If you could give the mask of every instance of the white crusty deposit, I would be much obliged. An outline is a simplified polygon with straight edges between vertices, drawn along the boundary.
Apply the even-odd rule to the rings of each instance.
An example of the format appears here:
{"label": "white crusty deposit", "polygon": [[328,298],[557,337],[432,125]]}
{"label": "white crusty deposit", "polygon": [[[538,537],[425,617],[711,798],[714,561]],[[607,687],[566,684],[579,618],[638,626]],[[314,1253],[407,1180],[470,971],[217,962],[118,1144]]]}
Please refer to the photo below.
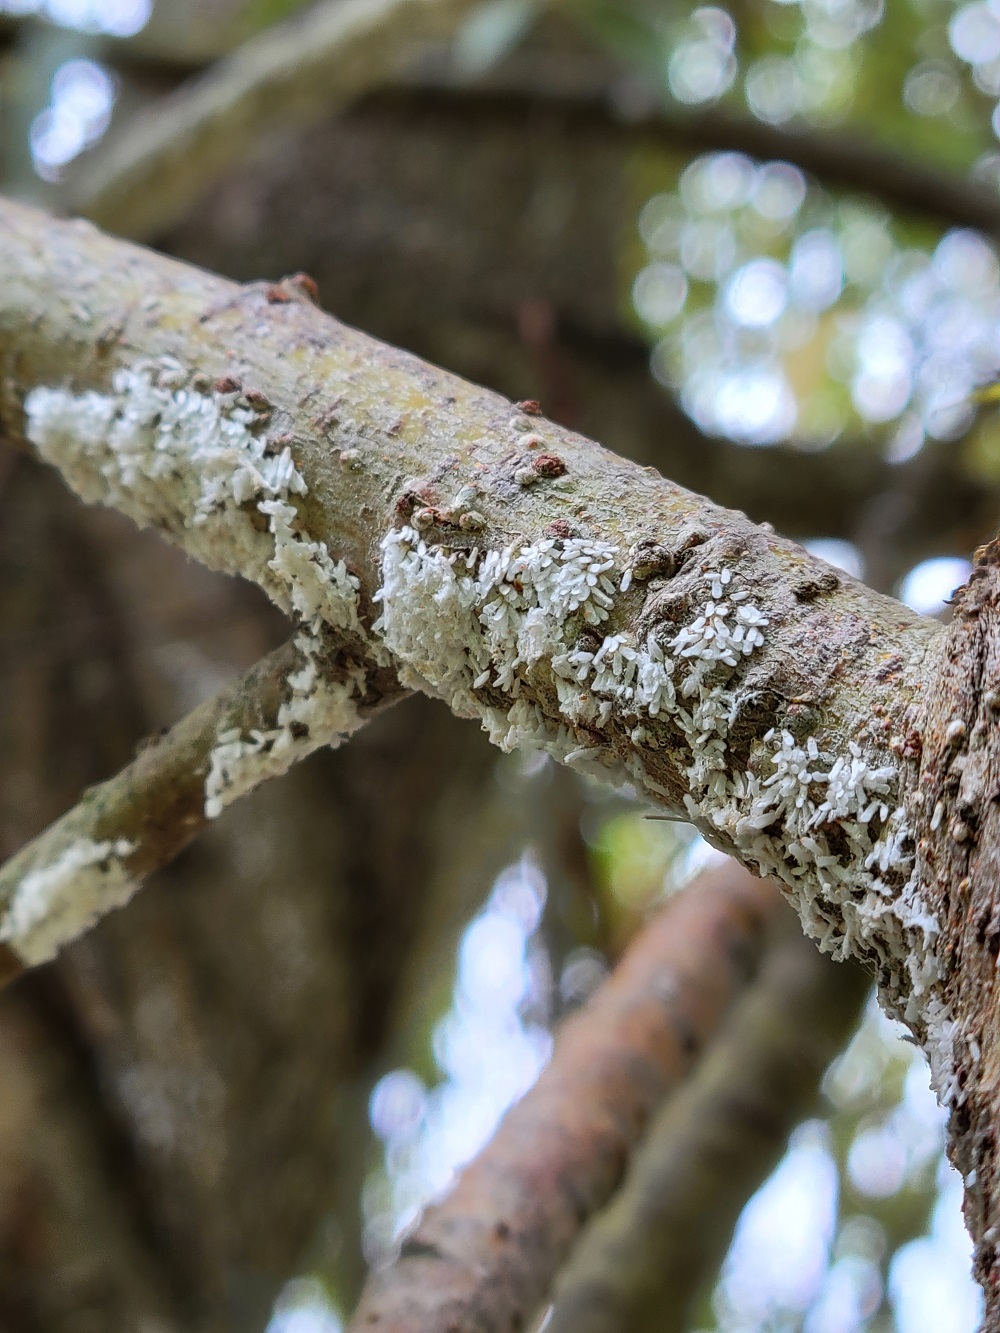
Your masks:
{"label": "white crusty deposit", "polygon": [[262,586],[283,609],[307,623],[317,617],[331,626],[356,627],[356,599],[323,541],[312,541],[301,529],[295,501],[309,491],[286,443],[269,440],[259,414],[241,402],[239,390],[195,387],[195,378],[175,361],[166,358],[114,371],[110,394],[93,391],[75,394],[65,388],[37,387],[24,400],[27,437],[85,501],[109,504],[143,526],[154,525],[178,537],[187,552],[210,567],[247,576]]}
{"label": "white crusty deposit", "polygon": [[288,698],[281,706],[275,728],[246,734],[224,726],[211,753],[205,791],[205,814],[214,819],[228,803],[324,744],[336,745],[361,725],[358,703],[366,691],[365,669],[354,664],[328,672],[323,667],[324,633],[343,630],[359,639],[365,637],[358,615],[358,580],[331,556],[325,542],[311,540],[303,528],[296,502],[309,491],[286,443],[273,443],[262,428],[261,417],[227,384],[213,388],[205,376],[199,381],[175,361],[165,359],[116,370],[109,394],[41,387],[30,391],[25,400],[28,438],[85,500],[110,504],[143,525],[154,524],[174,534],[188,552],[212,567],[253,578],[302,626],[296,641],[303,664],[287,678]]}
{"label": "white crusty deposit", "polygon": [[[744,664],[766,644],[768,608],[754,604],[733,567],[702,568],[703,599],[686,625],[660,624],[640,637],[628,629],[602,633],[614,610],[616,595],[633,582],[628,560],[614,544],[590,538],[550,538],[497,550],[448,551],[406,526],[383,540],[382,616],[374,628],[412,674],[411,683],[432,690],[462,714],[479,717],[502,748],[537,747],[572,765],[608,777],[622,770],[622,760],[599,734],[612,723],[633,742],[626,773],[641,790],[665,794],[643,762],[653,745],[679,744],[688,787],[684,802],[692,822],[713,841],[736,847],[744,859],[792,889],[806,928],[827,952],[865,955],[880,964],[890,993],[902,998],[911,1020],[940,973],[934,949],[940,925],[918,896],[911,839],[900,803],[897,767],[870,759],[856,740],[839,754],[822,734],[796,739],[786,727],[769,728],[752,742],[749,767],[735,767],[727,751]],[[554,693],[560,717],[555,721],[538,700]],[[672,743],[661,723],[680,734]]]}
{"label": "white crusty deposit", "polygon": [[[225,381],[214,384],[166,358],[117,370],[108,393],[75,393],[60,387],[36,387],[25,398],[26,435],[85,500],[108,503],[143,525],[151,523],[175,536],[188,552],[212,567],[246,575],[263,586],[298,623],[299,665],[286,678],[287,696],[271,729],[243,734],[224,727],[210,755],[205,790],[206,815],[214,818],[231,800],[323,744],[337,744],[361,724],[359,704],[366,691],[366,670],[338,649],[343,633],[358,645],[367,640],[358,616],[358,580],[304,529],[297,503],[308,489],[286,443],[268,439],[261,415]],[[138,846],[124,839],[97,841],[84,837],[69,844],[45,864],[36,865],[17,882],[0,917],[0,938],[28,964],[43,963],[105,913],[126,903],[136,887],[123,862]]]}
{"label": "white crusty deposit", "polygon": [[[626,775],[640,790],[671,797],[650,771],[653,751],[665,746],[685,778],[687,813],[704,834],[791,888],[809,931],[832,953],[859,953],[879,963],[888,998],[913,1018],[938,980],[937,921],[917,892],[912,841],[900,800],[899,774],[872,742],[801,730],[782,721],[748,738],[744,720],[738,764],[730,746],[747,665],[766,646],[774,611],[754,600],[737,567],[706,560],[686,623],[660,622],[638,633],[619,605],[649,566],[599,536],[548,537],[497,548],[449,549],[420,535],[435,518],[387,534],[382,543],[381,615],[369,637],[359,622],[357,580],[304,530],[300,501],[308,489],[286,442],[268,439],[263,422],[239,395],[191,376],[174,362],[160,360],[117,371],[108,394],[37,388],[26,398],[27,435],[86,499],[101,500],[172,533],[190,553],[214,568],[247,574],[300,623],[303,664],[288,680],[289,696],[272,730],[242,736],[223,729],[211,758],[205,805],[211,815],[259,779],[288,766],[295,754],[350,733],[365,677],[324,675],[323,634],[343,629],[377,655],[384,643],[405,682],[441,695],[458,713],[477,717],[502,747],[538,746],[575,767],[607,777]],[[461,520],[468,531],[485,532],[488,521],[478,512]]]}
{"label": "white crusty deposit", "polygon": [[205,813],[210,820],[219,816],[225,807],[267,779],[280,776],[320,746],[335,747],[347,740],[365,721],[357,704],[365,692],[366,674],[363,668],[351,663],[335,673],[322,671],[318,658],[323,642],[309,633],[302,633],[294,639],[304,661],[301,667],[287,676],[290,697],[280,705],[276,727],[244,734],[237,728],[222,728],[209,757],[209,770],[205,784]]}
{"label": "white crusty deposit", "polygon": [[88,839],[80,839],[71,843],[50,863],[38,866],[22,877],[11,899],[0,917],[0,940],[7,945],[28,965],[36,965],[52,959],[63,945],[75,939],[100,917],[127,902],[137,887],[122,861],[135,849],[134,845],[123,839],[95,842]]}

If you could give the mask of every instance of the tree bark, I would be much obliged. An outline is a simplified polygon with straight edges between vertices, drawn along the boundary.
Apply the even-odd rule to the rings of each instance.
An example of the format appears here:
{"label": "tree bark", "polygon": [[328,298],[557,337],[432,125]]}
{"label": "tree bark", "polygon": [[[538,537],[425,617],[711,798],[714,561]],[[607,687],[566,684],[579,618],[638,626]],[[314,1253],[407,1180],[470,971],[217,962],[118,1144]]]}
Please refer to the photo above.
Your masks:
{"label": "tree bark", "polygon": [[1000,1328],[1000,1164],[996,1134],[1000,1109],[1000,1034],[997,975],[1000,946],[1000,671],[1000,543],[992,541],[978,552],[970,583],[956,595],[954,613],[922,716],[919,773],[911,772],[907,800],[917,839],[917,869],[929,909],[941,922],[944,981],[934,1002],[938,1009],[929,1055],[933,1082],[941,1102],[949,1111],[949,1155],[965,1180],[965,1220],[975,1243],[974,1270],[987,1295],[987,1329]]}
{"label": "tree bark", "polygon": [[[85,499],[108,501],[142,522],[152,522],[204,563],[255,579],[286,608],[300,595],[272,570],[276,540],[237,505],[208,516],[195,494],[160,494],[150,477],[125,481],[114,458],[47,413],[126,410],[130,380],[118,391],[109,384],[112,370],[153,358],[152,379],[161,372],[189,388],[149,387],[155,394],[193,393],[192,403],[227,410],[240,384],[266,413],[266,440],[280,441],[310,490],[300,503],[302,531],[345,560],[358,584],[358,614],[370,626],[383,596],[381,627],[371,642],[400,661],[404,678],[483,721],[504,744],[519,741],[516,702],[537,706],[543,744],[584,766],[635,782],[646,795],[692,816],[728,851],[741,836],[688,775],[700,745],[680,702],[643,715],[574,704],[560,695],[550,649],[516,687],[495,684],[504,666],[494,662],[487,681],[465,664],[464,626],[452,627],[446,588],[418,612],[428,620],[427,642],[410,643],[397,614],[419,609],[414,601],[394,609],[388,564],[413,547],[415,599],[422,577],[461,557],[508,549],[513,560],[533,542],[550,542],[562,566],[570,555],[614,569],[613,618],[601,604],[576,625],[577,652],[615,628],[640,638],[672,635],[679,655],[687,648],[673,631],[698,623],[718,588],[752,600],[769,631],[732,667],[719,659],[718,678],[730,687],[726,771],[735,771],[781,742],[762,738],[777,726],[792,736],[821,735],[825,750],[844,757],[860,737],[870,770],[897,769],[906,710],[921,691],[927,659],[943,631],[778,538],[549,422],[345,328],[281,285],[240,288],[69,224],[5,205],[8,239],[1,350],[7,370],[4,421],[16,436],[28,432]],[[36,422],[21,415],[31,388],[65,384],[69,373],[74,388],[36,397]],[[698,671],[679,691],[691,708],[709,702]],[[807,899],[823,877],[807,858],[801,886]],[[180,489],[199,484],[194,472],[180,480]]]}

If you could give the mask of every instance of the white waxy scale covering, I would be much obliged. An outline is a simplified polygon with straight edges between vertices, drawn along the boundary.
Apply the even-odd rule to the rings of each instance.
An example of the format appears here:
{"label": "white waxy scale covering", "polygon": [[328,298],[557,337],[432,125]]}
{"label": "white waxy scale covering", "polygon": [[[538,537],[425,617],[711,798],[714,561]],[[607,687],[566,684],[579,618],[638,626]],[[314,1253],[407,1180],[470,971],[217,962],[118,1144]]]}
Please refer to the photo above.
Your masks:
{"label": "white waxy scale covering", "polygon": [[[940,925],[919,899],[913,876],[912,840],[896,802],[898,775],[893,767],[870,765],[858,744],[834,758],[812,737],[799,742],[786,730],[766,732],[747,771],[733,771],[726,759],[736,693],[726,684],[764,643],[769,617],[738,588],[731,568],[705,570],[706,600],[694,618],[668,639],[611,633],[595,648],[577,646],[579,629],[598,630],[610,617],[616,593],[630,588],[631,570],[616,574],[617,546],[600,540],[544,538],[519,547],[452,552],[424,541],[414,528],[402,528],[383,539],[382,614],[375,627],[411,684],[431,688],[460,713],[478,717],[500,746],[543,748],[571,765],[608,778],[621,766],[591,733],[624,713],[636,748],[626,768],[639,787],[667,796],[642,763],[651,721],[673,721],[689,745],[687,813],[709,837],[730,839],[746,859],[794,890],[806,928],[831,952],[873,952],[890,976],[890,987],[908,992],[907,1018],[939,977],[934,945]],[[354,693],[363,690],[362,678],[322,682],[315,664],[323,625],[358,630],[356,582],[326,548],[300,533],[295,499],[307,491],[287,446],[273,455],[255,429],[255,417],[230,395],[197,392],[175,362],[157,362],[115,372],[110,395],[39,387],[25,399],[29,438],[85,499],[108,502],[139,521],[182,531],[185,549],[212,567],[248,574],[305,624],[300,646],[307,664],[289,682],[292,694],[273,733],[219,737],[205,794],[212,815],[261,777],[288,766],[305,727],[311,749],[323,729],[334,739],[350,733]],[[521,694],[527,673],[547,662],[558,695],[559,721]],[[947,1047],[948,1018],[932,1024],[931,1043]],[[506,709],[478,696],[486,688],[510,696]],[[249,519],[253,508],[268,521],[263,533]]]}
{"label": "white waxy scale covering", "polygon": [[[271,446],[255,413],[238,402],[238,393],[193,388],[189,372],[172,359],[140,362],[114,372],[109,393],[38,386],[25,397],[26,435],[85,501],[109,504],[143,525],[153,524],[174,534],[188,552],[212,568],[245,575],[260,584],[302,627],[296,641],[303,663],[287,680],[291,696],[280,708],[276,728],[244,736],[232,729],[223,729],[210,756],[205,792],[206,815],[214,818],[231,801],[323,744],[337,745],[362,723],[357,704],[367,685],[364,669],[353,665],[328,675],[320,666],[325,630],[345,630],[363,638],[358,612],[358,582],[322,543],[304,534],[296,501],[309,490],[287,445]],[[133,889],[119,862],[131,844],[80,841],[61,853],[57,860],[24,876],[0,923],[0,936],[31,962],[42,961],[102,914],[127,900]]]}
{"label": "white waxy scale covering", "polygon": [[[440,695],[459,713],[479,717],[495,742],[504,748],[539,748],[586,772],[613,779],[623,768],[610,746],[594,743],[593,732],[619,718],[636,748],[624,767],[639,788],[669,796],[647,771],[642,752],[653,739],[650,723],[669,721],[681,731],[690,750],[684,801],[691,820],[712,840],[735,845],[744,859],[792,889],[806,928],[826,950],[840,956],[856,952],[875,958],[889,977],[888,992],[905,995],[905,1016],[913,1021],[940,975],[934,948],[940,924],[918,897],[912,841],[898,800],[899,776],[895,766],[870,763],[858,742],[849,741],[846,754],[831,755],[814,735],[798,741],[786,728],[770,729],[754,743],[748,770],[734,770],[726,752],[741,665],[764,645],[770,618],[739,586],[736,571],[727,567],[703,570],[705,599],[690,621],[664,638],[662,630],[639,641],[631,631],[610,632],[596,647],[581,644],[610,618],[617,590],[630,587],[629,571],[615,571],[620,552],[613,544],[589,538],[548,539],[498,550],[447,551],[406,526],[383,539],[382,615],[374,627],[411,676],[410,683]],[[555,720],[523,692],[535,667],[545,662],[561,715]],[[498,690],[512,700],[505,710],[495,704]]]}
{"label": "white waxy scale covering", "polygon": [[0,921],[0,939],[29,965],[37,965],[53,959],[61,947],[78,936],[103,914],[128,902],[137,886],[122,862],[136,848],[126,840],[96,842],[81,838],[65,847],[51,863],[37,867],[22,877]]}

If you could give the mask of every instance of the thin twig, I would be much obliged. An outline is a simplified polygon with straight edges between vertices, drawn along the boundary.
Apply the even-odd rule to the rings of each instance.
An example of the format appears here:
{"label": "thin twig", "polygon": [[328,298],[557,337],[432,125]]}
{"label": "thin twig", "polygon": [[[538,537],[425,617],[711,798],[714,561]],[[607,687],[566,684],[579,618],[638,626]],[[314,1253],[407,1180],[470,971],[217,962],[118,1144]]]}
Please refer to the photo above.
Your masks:
{"label": "thin twig", "polygon": [[[282,708],[290,694],[289,682],[314,663],[295,638],[267,656],[225,689],[141,749],[132,763],[111,779],[87,790],[80,802],[0,868],[0,945],[0,985],[27,967],[47,960],[105,913],[124,903],[145,877],[174,858],[215,813],[228,802],[303,759],[322,744],[334,744],[405,693],[390,670],[369,662],[360,688],[342,716],[343,733],[322,734],[282,726]],[[325,685],[353,694],[360,677],[355,655],[333,651],[323,661]]]}

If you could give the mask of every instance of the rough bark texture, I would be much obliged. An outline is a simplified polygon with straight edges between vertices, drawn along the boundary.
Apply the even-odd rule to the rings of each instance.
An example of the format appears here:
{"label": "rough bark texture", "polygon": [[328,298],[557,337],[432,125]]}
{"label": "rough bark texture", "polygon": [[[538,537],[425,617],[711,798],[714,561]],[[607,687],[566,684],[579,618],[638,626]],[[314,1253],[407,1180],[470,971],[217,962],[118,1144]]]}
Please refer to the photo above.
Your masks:
{"label": "rough bark texture", "polygon": [[918,838],[918,868],[928,898],[942,920],[941,956],[947,965],[939,1023],[944,1029],[934,1072],[938,1096],[950,1109],[949,1154],[966,1181],[965,1217],[975,1244],[975,1272],[987,1292],[987,1329],[1000,1329],[1000,1162],[998,1158],[997,1121],[1000,1104],[1000,1027],[997,974],[1000,945],[1000,564],[1000,543],[993,541],[979,551],[969,584],[956,595],[953,618],[920,727],[922,753],[909,804]]}
{"label": "rough bark texture", "polygon": [[783,908],[773,887],[731,864],[703,875],[698,883],[671,901],[633,943],[612,976],[560,1030],[553,1059],[531,1091],[507,1115],[489,1145],[462,1174],[446,1201],[429,1209],[405,1242],[397,1263],[372,1277],[349,1327],[383,1333],[505,1333],[525,1327],[585,1222],[613,1194],[657,1104],[679,1083],[715,1032],[734,997],[753,975],[765,948],[768,922]]}
{"label": "rough bark texture", "polygon": [[939,1066],[955,1031],[939,1000],[953,965],[938,947],[943,925],[913,868],[912,836],[900,794],[900,767],[919,747],[913,724],[943,631],[771,534],[541,418],[536,404],[513,404],[341,326],[308,303],[306,281],[239,287],[71,225],[4,204],[7,245],[0,259],[0,361],[4,370],[2,421],[14,437],[29,436],[85,498],[110,503],[162,531],[212,567],[253,577],[281,605],[302,615],[323,572],[323,597],[349,582],[356,629],[411,685],[443,698],[459,713],[479,718],[502,747],[539,746],[569,763],[626,781],[671,810],[683,811],[719,845],[780,879],[824,947],[874,964],[889,1009],[905,1015]]}
{"label": "rough bark texture", "polygon": [[[314,761],[309,774],[235,812],[144,899],[5,999],[0,1022],[5,1147],[0,1159],[0,1311],[14,1329],[79,1330],[82,1310],[95,1327],[254,1328],[331,1204],[349,1216],[358,1182],[365,1082],[373,1055],[409,1016],[472,894],[501,856],[503,816],[481,822],[489,763],[457,725],[402,710],[349,757]],[[430,205],[442,173],[495,179],[513,199],[541,124],[555,125],[512,217],[534,216],[533,234],[550,236],[537,273],[521,288],[472,228],[464,248],[450,234],[435,263],[420,263],[369,212],[349,236],[320,234],[321,282],[339,311],[419,350],[521,397],[527,373],[555,414],[610,441],[667,436],[677,477],[751,511],[808,535],[848,522],[869,475],[855,468],[846,487],[824,457],[809,459],[808,507],[784,498],[785,463],[755,493],[758,457],[719,445],[711,455],[680,418],[651,399],[642,346],[607,332],[616,286],[610,263],[594,285],[564,246],[567,231],[589,249],[580,217],[567,229],[563,182],[542,179],[567,139],[585,156],[610,144],[601,164],[616,181],[627,179],[630,138],[587,93],[563,106],[502,96],[475,103],[476,127],[499,126],[511,149],[504,170],[455,168],[455,140],[438,133],[451,94],[413,94],[377,102],[343,131],[350,159],[393,181],[400,173],[370,149],[407,118],[425,132],[408,185],[424,205],[424,239],[439,226]],[[431,542],[455,541],[424,485],[452,494],[469,462],[462,433],[439,430],[441,411],[465,414],[472,399],[449,403],[451,381],[358,342],[328,322],[284,333],[278,320],[290,290],[257,287],[249,298],[178,269],[117,272],[123,252],[106,251],[103,262],[64,267],[54,317],[24,355],[16,298],[0,316],[7,422],[18,428],[17,404],[33,383],[107,389],[110,369],[168,349],[190,368],[275,393],[275,427],[309,455],[309,524],[364,575],[366,599],[378,585],[375,545],[398,498],[412,520],[432,512]],[[856,730],[868,688],[878,691],[885,733],[865,736],[866,757],[888,762],[902,730],[889,704],[898,648],[904,694],[914,698],[931,630],[829,585],[829,574],[769,538],[762,554],[774,587],[790,572],[799,577],[798,611],[827,608],[822,624],[784,627],[743,700],[806,732],[818,721],[839,743]],[[506,445],[474,455],[497,504],[478,499],[492,544],[543,531],[552,489],[561,532],[624,532],[639,519],[640,503],[614,528],[635,473],[624,473],[594,507],[582,493],[565,500],[554,477],[524,488],[502,453]],[[223,189],[229,226],[249,198],[289,240],[287,269],[303,267],[295,210],[303,205],[302,179],[328,169],[342,184],[316,208],[338,218],[357,187],[319,133],[301,159],[286,153],[290,174],[262,179],[254,165]],[[653,486],[656,538],[684,529],[693,505],[696,542],[680,553],[670,614],[682,621],[697,604],[691,561],[751,560],[740,524],[734,549],[732,521],[689,497],[676,509]],[[47,779],[48,818],[123,759],[115,753]],[[946,491],[932,478],[946,548],[976,519],[962,482]],[[400,416],[425,412],[411,432],[377,410],[355,412],[354,389],[376,402],[385,368]],[[345,394],[347,420],[316,422],[328,372]],[[468,254],[468,273],[492,275],[473,297],[449,282],[449,260]],[[481,400],[476,428],[507,442],[508,417]],[[299,340],[321,354],[274,379],[274,364]],[[670,804],[684,793],[683,757],[664,761]],[[344,1293],[359,1262],[349,1226],[341,1244]],[[28,712],[3,722],[45,753]],[[422,269],[395,313],[390,297],[404,270]],[[0,827],[9,852],[34,830],[12,820]],[[854,629],[832,646],[821,641],[846,608]],[[143,719],[126,743],[190,705],[173,700],[163,716]],[[610,348],[620,357],[610,390],[595,375]],[[262,273],[249,237],[237,277]],[[424,433],[434,434],[435,468],[422,472]],[[77,755],[57,724],[48,751]],[[608,749],[631,761],[632,744],[616,732]],[[536,297],[546,267],[560,290]],[[665,565],[653,573],[651,592],[666,592]],[[388,220],[401,202],[387,192],[379,201]],[[687,146],[714,145],[695,123]],[[23,665],[18,687],[42,695]],[[479,879],[466,871],[470,851],[483,862]],[[342,519],[353,511],[354,535],[341,541]],[[765,716],[752,718],[746,735],[764,733]],[[392,320],[409,321],[415,337],[398,334]],[[268,345],[257,358],[247,349],[263,334]],[[190,280],[188,310],[174,296]],[[145,589],[128,615],[144,615]],[[818,663],[823,689],[809,694]],[[612,231],[619,211],[601,209]],[[661,126],[637,138],[660,142]],[[476,209],[500,218],[491,200]],[[794,671],[779,663],[799,651]]]}
{"label": "rough bark texture", "polygon": [[[776,699],[827,698],[823,708],[835,730],[883,706],[889,720],[902,717],[940,629],[783,540],[552,423],[527,418],[508,402],[348,328],[268,283],[243,288],[102,236],[84,224],[59,222],[11,204],[4,204],[3,304],[0,308],[0,353],[5,368],[3,422],[15,437],[23,437],[22,399],[35,384],[72,384],[75,388],[107,387],[113,368],[143,358],[171,357],[214,378],[231,376],[268,400],[273,428],[285,427],[313,491],[303,504],[310,532],[347,557],[369,598],[381,582],[377,540],[422,504],[430,511],[429,537],[446,537],[456,526],[445,511],[450,493],[475,479],[485,522],[480,544],[502,534],[541,537],[554,522],[616,541],[625,552],[645,536],[682,566],[685,550],[729,552],[744,563],[750,589],[771,590],[781,612],[770,665]],[[559,480],[524,487],[513,475],[532,455],[520,439],[538,431],[566,469]],[[687,578],[666,589],[654,574],[653,606],[683,599]],[[662,776],[678,801],[685,785],[664,765]],[[81,482],[94,466],[82,451],[75,462]],[[838,663],[842,650],[852,662],[849,676]],[[631,619],[647,599],[633,594]]]}
{"label": "rough bark texture", "polygon": [[[296,285],[241,288],[99,235],[84,224],[61,223],[7,204],[0,335],[7,428],[22,435],[24,398],[34,386],[47,386],[40,402],[58,413],[44,450],[85,498],[105,500],[158,527],[207,564],[258,579],[281,604],[289,604],[269,558],[276,541],[252,522],[256,515],[229,508],[210,522],[191,498],[164,496],[153,478],[121,471],[98,428],[96,448],[75,435],[81,412],[128,412],[129,394],[160,394],[159,402],[224,412],[241,385],[266,424],[266,437],[242,435],[256,449],[278,450],[309,491],[293,514],[315,549],[341,558],[357,583],[358,612],[368,624],[376,592],[383,600],[382,644],[405,659],[404,682],[440,695],[458,711],[480,717],[500,744],[541,743],[559,756],[635,783],[652,798],[690,815],[721,847],[786,880],[812,929],[832,947],[853,949],[877,963],[888,986],[909,990],[911,944],[901,944],[896,926],[839,898],[815,856],[844,865],[837,841],[824,852],[813,839],[794,865],[781,838],[782,820],[813,820],[791,793],[774,803],[768,765],[790,763],[798,739],[851,768],[851,746],[865,746],[849,807],[862,815],[870,772],[881,797],[855,828],[854,870],[862,896],[875,836],[871,810],[888,820],[907,710],[917,697],[940,627],[879,596],[787,542],[537,416],[338,324],[303,299]],[[569,698],[556,672],[557,647],[541,648],[541,666],[499,686],[510,666],[493,659],[483,675],[481,624],[463,608],[454,561],[515,561],[521,551],[545,561],[604,565],[622,570],[618,600],[605,591],[577,630],[576,650],[596,671],[598,645],[606,653],[625,641],[656,676],[656,643],[669,641],[680,655],[669,670],[686,669],[687,653],[713,652],[715,604],[727,588],[768,630],[744,642],[741,627],[727,675],[729,692],[689,674],[676,701],[656,712],[600,706],[587,691]],[[711,784],[720,762],[704,739],[714,731],[722,740],[736,804]],[[566,634],[561,620],[539,611],[548,644]],[[717,712],[708,727],[686,712],[681,697]],[[876,852],[888,865],[898,859],[886,823]],[[173,472],[181,488],[200,484],[196,469]],[[776,839],[757,837],[773,804]],[[523,584],[511,573],[503,595],[522,596]],[[599,576],[582,574],[585,599]],[[126,380],[110,383],[115,366],[127,368]],[[293,534],[289,550],[297,557],[306,549]],[[874,939],[885,925],[897,938]],[[452,580],[431,596],[434,579]]]}

